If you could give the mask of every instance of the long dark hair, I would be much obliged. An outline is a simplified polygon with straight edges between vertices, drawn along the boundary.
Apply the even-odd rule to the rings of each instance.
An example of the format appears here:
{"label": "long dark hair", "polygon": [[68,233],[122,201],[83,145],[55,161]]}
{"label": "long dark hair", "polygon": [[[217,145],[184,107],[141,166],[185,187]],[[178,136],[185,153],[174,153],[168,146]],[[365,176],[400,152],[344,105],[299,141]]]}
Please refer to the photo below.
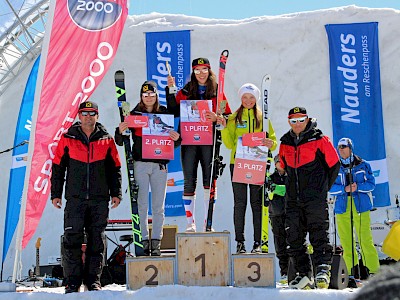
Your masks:
{"label": "long dark hair", "polygon": [[[216,96],[217,86],[217,81],[215,73],[209,68],[208,69],[208,77],[206,83],[206,91],[204,97],[204,99],[210,99]],[[194,100],[198,98],[198,90],[199,85],[195,75],[194,70],[191,75],[191,79],[189,83],[188,84],[188,99],[190,99]]]}
{"label": "long dark hair", "polygon": [[[262,113],[261,109],[257,106],[257,104],[256,102],[254,106],[252,109],[255,117],[256,123],[256,128],[260,128],[261,126],[262,117]],[[243,125],[242,120],[243,112],[244,108],[242,104],[237,110],[236,113],[235,122],[240,124]],[[249,125],[250,127],[250,124]]]}

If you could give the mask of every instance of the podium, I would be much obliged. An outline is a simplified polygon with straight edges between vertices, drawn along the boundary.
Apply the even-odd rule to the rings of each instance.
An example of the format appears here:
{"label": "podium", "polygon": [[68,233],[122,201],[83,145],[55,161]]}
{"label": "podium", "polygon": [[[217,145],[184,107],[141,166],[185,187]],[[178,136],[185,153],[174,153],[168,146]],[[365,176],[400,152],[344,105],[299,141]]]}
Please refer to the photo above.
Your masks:
{"label": "podium", "polygon": [[163,254],[160,256],[153,256],[131,257],[127,258],[126,262],[127,284],[127,289],[131,290],[135,290],[145,286],[151,287],[152,286],[176,284],[188,286],[227,286],[250,287],[275,287],[275,254],[231,254],[231,243],[230,232],[226,231],[222,232],[186,233],[176,233],[176,255],[171,255]]}
{"label": "podium", "polygon": [[127,289],[130,290],[134,290],[139,289],[144,286],[170,285],[175,283],[175,255],[163,255],[161,256],[152,256],[130,257],[126,259]]}
{"label": "podium", "polygon": [[208,233],[177,233],[177,256],[176,260],[177,266],[177,283],[182,285],[191,286],[226,286],[231,285],[230,252],[230,232],[212,232]]}
{"label": "podium", "polygon": [[275,254],[273,253],[264,254],[263,252],[259,254],[236,254],[232,255],[233,278],[234,286],[241,287],[276,287],[275,274]]}

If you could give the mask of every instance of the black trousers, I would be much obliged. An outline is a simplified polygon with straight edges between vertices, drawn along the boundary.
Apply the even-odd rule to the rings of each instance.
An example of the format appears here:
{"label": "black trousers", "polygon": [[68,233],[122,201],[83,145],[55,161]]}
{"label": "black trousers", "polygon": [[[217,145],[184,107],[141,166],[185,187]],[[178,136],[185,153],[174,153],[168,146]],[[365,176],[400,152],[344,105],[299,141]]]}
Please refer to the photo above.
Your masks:
{"label": "black trousers", "polygon": [[[262,211],[262,186],[257,185],[248,185],[248,184],[232,182],[232,185],[234,197],[234,216],[235,238],[236,241],[245,241],[244,233],[245,223],[245,218],[247,203],[247,187],[249,186],[250,192],[250,203],[252,211],[253,219],[253,231],[254,229],[253,237],[255,242],[261,242],[261,233]],[[231,176],[231,181],[233,176],[234,165],[232,163],[230,166]]]}
{"label": "black trousers", "polygon": [[294,260],[295,268],[301,275],[307,275],[311,276],[312,272],[312,268],[311,259],[307,252],[306,245],[306,234],[309,233],[309,238],[310,242],[313,247],[313,256],[315,266],[326,264],[330,265],[332,261],[333,248],[329,241],[328,231],[329,227],[328,208],[326,200],[326,193],[322,193],[317,198],[294,199],[286,201],[286,218],[285,222],[287,230],[288,255]]}
{"label": "black trousers", "polygon": [[212,155],[213,155],[213,145],[181,145],[181,160],[184,178],[184,195],[191,196],[195,194],[196,187],[197,183],[197,176],[198,164],[200,163],[202,169],[203,181],[203,187],[208,189],[210,188]]}
{"label": "black trousers", "polygon": [[[70,198],[66,202],[64,213],[64,238],[63,242],[64,250],[63,264],[64,276],[67,280],[67,284],[81,285],[82,281],[86,284],[89,285],[95,282],[100,283],[100,279],[102,271],[106,246],[105,233],[109,209],[109,202],[104,200],[99,201],[74,198]],[[84,242],[84,233],[86,233],[87,241],[85,255],[85,261],[83,264],[81,247]]]}
{"label": "black trousers", "polygon": [[280,268],[280,275],[288,275],[288,267],[289,257],[287,251],[286,233],[285,226],[285,213],[280,215],[270,216],[271,228],[273,233],[275,249],[276,255],[278,259]]}

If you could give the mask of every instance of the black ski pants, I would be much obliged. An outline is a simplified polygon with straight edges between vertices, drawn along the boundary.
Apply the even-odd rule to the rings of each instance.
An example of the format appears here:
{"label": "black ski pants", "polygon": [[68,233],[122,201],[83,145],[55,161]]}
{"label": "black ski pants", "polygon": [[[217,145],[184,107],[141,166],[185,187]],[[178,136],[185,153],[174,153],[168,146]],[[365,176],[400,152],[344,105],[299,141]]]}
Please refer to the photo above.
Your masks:
{"label": "black ski pants", "polygon": [[[271,223],[271,227],[274,239],[274,243],[276,255],[278,259],[280,268],[280,275],[288,275],[288,267],[289,257],[287,251],[287,244],[286,239],[287,239],[285,227],[285,213],[280,215],[274,215],[269,217]],[[270,201],[270,205],[274,200]]]}
{"label": "black ski pants", "polygon": [[[249,186],[250,192],[250,203],[252,211],[253,219],[253,231],[254,229],[253,237],[255,242],[261,242],[261,233],[262,211],[262,186],[257,185],[248,185],[248,184],[232,182],[233,193],[234,197],[234,216],[235,238],[236,241],[245,241],[244,233],[245,223],[245,219],[247,203],[247,187]],[[230,163],[231,181],[233,176],[234,165]]]}
{"label": "black ski pants", "polygon": [[[100,279],[102,271],[106,247],[105,233],[109,209],[109,202],[104,200],[88,200],[76,198],[71,198],[66,201],[64,213],[64,235],[63,244],[64,248],[63,263],[64,277],[69,285],[81,285],[82,281],[89,286],[93,283],[100,283]],[[87,239],[84,264],[82,257],[83,253],[81,249],[84,242],[84,233]]]}
{"label": "black ski pants", "polygon": [[288,247],[288,253],[290,257],[294,262],[296,270],[302,275],[307,275],[311,276],[312,270],[311,258],[307,252],[306,245],[306,234],[309,233],[309,239],[313,249],[313,255],[315,267],[322,264],[331,265],[333,252],[333,247],[329,242],[329,238],[328,234],[329,226],[328,208],[326,198],[326,193],[322,193],[316,197],[309,197],[302,199],[287,199],[286,206],[286,219],[285,219]]}
{"label": "black ski pants", "polygon": [[191,196],[195,194],[196,187],[197,183],[197,175],[198,165],[200,161],[200,164],[202,169],[203,183],[203,188],[210,189],[212,155],[213,155],[213,145],[181,145],[181,160],[184,178],[184,196]]}

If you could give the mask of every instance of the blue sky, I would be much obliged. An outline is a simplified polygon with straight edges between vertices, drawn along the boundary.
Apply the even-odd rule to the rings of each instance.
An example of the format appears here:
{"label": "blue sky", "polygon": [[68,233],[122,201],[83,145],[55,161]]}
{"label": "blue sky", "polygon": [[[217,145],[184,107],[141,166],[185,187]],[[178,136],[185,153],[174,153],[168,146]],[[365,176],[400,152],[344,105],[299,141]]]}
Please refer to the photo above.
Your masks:
{"label": "blue sky", "polygon": [[334,7],[345,6],[354,4],[361,7],[380,8],[391,8],[400,9],[400,0],[365,0],[361,1],[329,0],[307,0],[303,1],[299,0],[227,0],[223,1],[219,0],[130,0],[129,15],[147,14],[153,12],[177,14],[183,14],[193,16],[198,16],[208,18],[241,19],[255,16],[270,15],[277,15],[305,11],[309,11]]}

